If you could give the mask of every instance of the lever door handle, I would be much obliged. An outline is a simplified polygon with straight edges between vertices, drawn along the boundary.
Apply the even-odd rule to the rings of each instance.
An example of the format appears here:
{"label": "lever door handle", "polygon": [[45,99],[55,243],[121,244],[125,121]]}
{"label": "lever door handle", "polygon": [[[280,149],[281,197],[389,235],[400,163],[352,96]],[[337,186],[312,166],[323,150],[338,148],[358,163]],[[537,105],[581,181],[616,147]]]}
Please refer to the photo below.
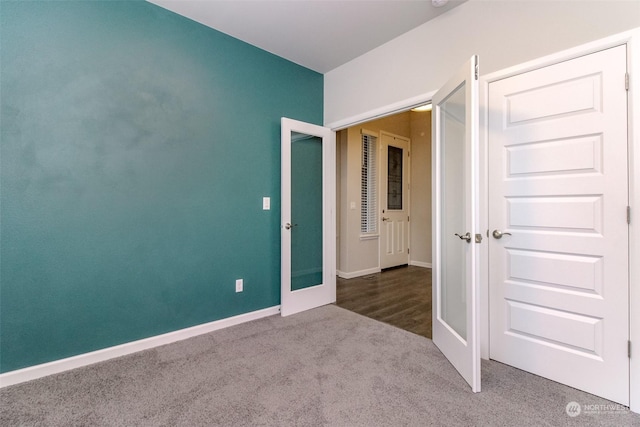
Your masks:
{"label": "lever door handle", "polygon": [[289,223],[286,223],[284,226],[285,229],[289,230],[294,227],[298,226],[298,224],[293,224],[293,225]]}
{"label": "lever door handle", "polygon": [[382,221],[387,221],[391,218],[386,217],[382,217]]}
{"label": "lever door handle", "polygon": [[501,231],[496,229],[492,232],[492,236],[496,239],[501,239],[503,235],[509,235],[511,236],[512,234],[508,232],[501,232]]}
{"label": "lever door handle", "polygon": [[470,232],[468,232],[464,235],[461,235],[457,233],[455,233],[455,236],[459,237],[462,240],[466,240],[468,244],[469,243],[471,242],[471,236]]}

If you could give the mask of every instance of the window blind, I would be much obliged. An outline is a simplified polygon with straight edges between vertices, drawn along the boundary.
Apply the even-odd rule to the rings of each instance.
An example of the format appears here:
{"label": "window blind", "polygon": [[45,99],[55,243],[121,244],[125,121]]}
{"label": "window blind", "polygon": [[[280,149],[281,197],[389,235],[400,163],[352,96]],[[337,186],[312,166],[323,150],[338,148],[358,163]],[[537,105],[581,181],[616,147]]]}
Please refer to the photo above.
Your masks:
{"label": "window blind", "polygon": [[362,133],[362,158],[361,181],[361,233],[377,233],[377,154],[377,136]]}

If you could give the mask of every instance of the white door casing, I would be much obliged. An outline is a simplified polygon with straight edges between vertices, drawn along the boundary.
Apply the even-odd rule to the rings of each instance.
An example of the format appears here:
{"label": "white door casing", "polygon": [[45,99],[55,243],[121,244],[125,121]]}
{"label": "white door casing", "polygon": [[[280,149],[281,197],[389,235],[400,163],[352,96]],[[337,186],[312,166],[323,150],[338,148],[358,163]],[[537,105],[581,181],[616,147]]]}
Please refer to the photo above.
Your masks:
{"label": "white door casing", "polygon": [[[488,125],[489,133],[488,148],[489,238],[490,358],[627,405],[629,401],[629,360],[627,356],[627,341],[629,337],[628,226],[626,218],[628,199],[627,152],[627,104],[624,77],[626,70],[626,47],[621,46],[489,83]],[[495,230],[508,234],[498,239],[490,235]]]}
{"label": "white door casing", "polygon": [[[336,175],[335,166],[335,133],[327,128],[282,117],[281,122],[281,285],[281,315],[285,316],[335,302],[336,298],[336,259],[335,254],[336,246],[335,193],[336,189],[335,184]],[[302,134],[321,141],[322,163],[321,167],[322,181],[321,195],[314,195],[322,198],[321,224],[299,224],[292,216],[292,208],[295,208],[296,201],[292,194],[292,181],[301,177],[292,177],[292,135]],[[321,227],[322,263],[321,279],[312,285],[297,290],[292,287],[292,234],[300,231],[302,227]],[[301,242],[305,244],[320,244],[320,242]]]}
{"label": "white door casing", "polygon": [[474,392],[479,392],[481,387],[479,328],[478,255],[477,243],[480,239],[478,199],[479,179],[478,149],[479,142],[478,81],[478,58],[474,55],[433,97],[432,127],[433,131],[432,161],[433,189],[433,342],[470,385]]}
{"label": "white door casing", "polygon": [[382,132],[380,148],[380,199],[380,268],[382,269],[409,264],[409,206],[410,201],[409,186],[409,162],[410,140],[405,138]]}

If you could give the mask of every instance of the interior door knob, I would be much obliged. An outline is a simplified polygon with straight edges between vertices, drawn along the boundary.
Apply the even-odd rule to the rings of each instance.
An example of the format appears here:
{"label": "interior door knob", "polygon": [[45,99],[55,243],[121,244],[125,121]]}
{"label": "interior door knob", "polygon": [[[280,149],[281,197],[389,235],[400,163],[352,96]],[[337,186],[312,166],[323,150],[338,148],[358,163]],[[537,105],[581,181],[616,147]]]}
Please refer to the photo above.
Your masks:
{"label": "interior door knob", "polygon": [[501,239],[503,235],[512,235],[511,233],[505,232],[501,232],[501,231],[496,229],[496,230],[493,231],[492,234],[495,239]]}
{"label": "interior door knob", "polygon": [[293,224],[293,225],[289,223],[286,223],[284,226],[285,229],[289,230],[294,227],[298,225],[297,224]]}
{"label": "interior door knob", "polygon": [[466,240],[468,244],[469,243],[471,242],[471,236],[470,232],[468,232],[464,235],[461,235],[457,233],[455,233],[455,236],[459,237],[462,240]]}

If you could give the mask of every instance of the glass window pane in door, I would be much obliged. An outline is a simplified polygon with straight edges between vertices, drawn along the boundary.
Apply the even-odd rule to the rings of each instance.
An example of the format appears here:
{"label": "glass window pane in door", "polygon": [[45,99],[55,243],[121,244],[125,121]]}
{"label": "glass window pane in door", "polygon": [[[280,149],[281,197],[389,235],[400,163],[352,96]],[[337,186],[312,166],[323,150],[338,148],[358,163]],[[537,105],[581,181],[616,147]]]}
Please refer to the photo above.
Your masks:
{"label": "glass window pane in door", "polygon": [[291,231],[291,290],[297,290],[323,284],[323,215],[322,138],[293,132],[291,146],[291,221],[292,226]]}
{"label": "glass window pane in door", "polygon": [[441,254],[440,311],[439,315],[462,339],[466,340],[466,311],[467,313],[465,280],[466,274],[466,254],[468,243],[458,238],[455,234],[464,235],[467,231],[465,217],[465,186],[465,84],[457,88],[453,93],[440,104],[441,146],[441,181],[442,185],[441,204]]}
{"label": "glass window pane in door", "polygon": [[388,146],[388,158],[387,191],[387,210],[402,210],[403,202],[403,149],[398,147]]}

